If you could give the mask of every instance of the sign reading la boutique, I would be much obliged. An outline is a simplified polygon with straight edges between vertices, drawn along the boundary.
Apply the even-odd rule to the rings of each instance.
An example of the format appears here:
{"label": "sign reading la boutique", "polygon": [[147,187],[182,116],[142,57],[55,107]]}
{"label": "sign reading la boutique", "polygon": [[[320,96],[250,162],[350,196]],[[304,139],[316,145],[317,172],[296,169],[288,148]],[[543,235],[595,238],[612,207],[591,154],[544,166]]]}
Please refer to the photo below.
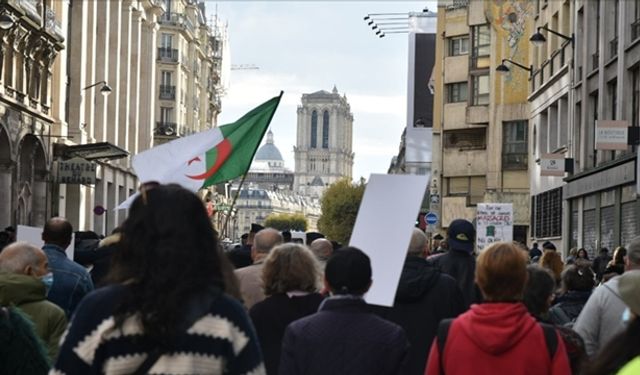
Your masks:
{"label": "sign reading la boutique", "polygon": [[97,164],[86,160],[82,158],[75,158],[68,160],[58,162],[58,175],[57,182],[63,184],[77,184],[92,185],[96,183],[96,172]]}
{"label": "sign reading la boutique", "polygon": [[596,150],[627,150],[628,146],[628,129],[629,125],[627,121],[596,120],[595,145]]}

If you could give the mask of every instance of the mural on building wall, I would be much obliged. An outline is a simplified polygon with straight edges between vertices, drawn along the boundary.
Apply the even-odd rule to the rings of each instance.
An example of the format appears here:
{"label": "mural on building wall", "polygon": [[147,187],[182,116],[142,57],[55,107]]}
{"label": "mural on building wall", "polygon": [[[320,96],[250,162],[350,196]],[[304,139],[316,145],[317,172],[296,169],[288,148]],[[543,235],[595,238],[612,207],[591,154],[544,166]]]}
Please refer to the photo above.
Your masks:
{"label": "mural on building wall", "polygon": [[[529,47],[529,37],[531,33],[531,26],[534,14],[533,3],[527,0],[496,0],[491,2],[487,14],[488,19],[497,33],[497,37],[507,44],[503,49],[504,53],[503,58],[508,58],[524,65],[529,65],[528,61]],[[509,97],[521,102],[522,96],[526,97],[528,90],[528,74],[525,70],[513,67],[504,78],[504,84],[507,85],[514,95]]]}

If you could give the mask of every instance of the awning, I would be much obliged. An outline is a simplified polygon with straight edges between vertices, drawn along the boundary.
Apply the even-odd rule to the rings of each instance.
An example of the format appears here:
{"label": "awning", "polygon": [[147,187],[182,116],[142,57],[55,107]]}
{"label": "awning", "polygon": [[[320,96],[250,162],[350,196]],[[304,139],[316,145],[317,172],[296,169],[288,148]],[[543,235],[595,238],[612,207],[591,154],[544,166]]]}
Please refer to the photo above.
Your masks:
{"label": "awning", "polygon": [[107,159],[111,160],[126,157],[130,154],[127,151],[119,147],[108,142],[101,142],[97,143],[68,146],[64,147],[63,154],[64,158],[71,158],[80,157],[88,160]]}

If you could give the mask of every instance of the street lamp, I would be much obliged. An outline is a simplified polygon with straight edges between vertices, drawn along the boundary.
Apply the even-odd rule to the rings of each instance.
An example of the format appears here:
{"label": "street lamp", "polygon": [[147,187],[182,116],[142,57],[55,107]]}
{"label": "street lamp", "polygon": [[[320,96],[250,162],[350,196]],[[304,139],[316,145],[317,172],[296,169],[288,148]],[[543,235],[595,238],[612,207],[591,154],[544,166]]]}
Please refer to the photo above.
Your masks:
{"label": "street lamp", "polygon": [[105,97],[109,95],[112,91],[111,87],[107,84],[107,82],[103,80],[90,85],[82,89],[85,90],[86,90],[101,84],[103,84],[102,89],[101,87],[100,91]]}
{"label": "street lamp", "polygon": [[533,67],[531,66],[528,67],[509,59],[502,59],[501,64],[500,64],[495,68],[496,72],[502,75],[504,75],[511,71],[510,70],[505,64],[505,62],[508,62],[516,66],[529,72],[529,78],[531,78],[533,70]]}
{"label": "street lamp", "polygon": [[574,35],[568,36],[562,34],[550,29],[545,26],[539,26],[534,34],[529,39],[531,43],[538,47],[542,46],[546,41],[546,37],[539,30],[545,30],[550,33],[560,37],[566,40],[570,40],[573,45],[574,41]]}

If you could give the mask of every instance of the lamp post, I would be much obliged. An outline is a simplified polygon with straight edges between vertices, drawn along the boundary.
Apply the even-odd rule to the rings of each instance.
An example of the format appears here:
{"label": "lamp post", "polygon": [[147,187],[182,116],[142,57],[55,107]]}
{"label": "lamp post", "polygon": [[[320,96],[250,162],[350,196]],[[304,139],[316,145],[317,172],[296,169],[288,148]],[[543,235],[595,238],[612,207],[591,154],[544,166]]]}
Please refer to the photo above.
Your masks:
{"label": "lamp post", "polygon": [[103,84],[102,89],[101,87],[100,91],[105,97],[109,95],[112,91],[111,87],[108,85],[106,81],[102,80],[102,81],[97,82],[88,86],[83,88],[82,91],[87,90],[96,86]]}
{"label": "lamp post", "polygon": [[529,79],[531,79],[533,71],[533,67],[531,66],[528,67],[509,59],[502,59],[501,64],[498,65],[495,70],[498,73],[503,75],[509,72],[511,72],[510,71],[509,67],[505,65],[505,62],[508,62],[520,68],[529,72]]}
{"label": "lamp post", "polygon": [[539,26],[534,34],[529,39],[531,43],[538,47],[542,46],[546,41],[546,37],[539,31],[544,30],[550,33],[557,36],[567,40],[571,41],[572,45],[574,44],[574,34],[571,34],[571,37],[552,30],[545,26]]}

